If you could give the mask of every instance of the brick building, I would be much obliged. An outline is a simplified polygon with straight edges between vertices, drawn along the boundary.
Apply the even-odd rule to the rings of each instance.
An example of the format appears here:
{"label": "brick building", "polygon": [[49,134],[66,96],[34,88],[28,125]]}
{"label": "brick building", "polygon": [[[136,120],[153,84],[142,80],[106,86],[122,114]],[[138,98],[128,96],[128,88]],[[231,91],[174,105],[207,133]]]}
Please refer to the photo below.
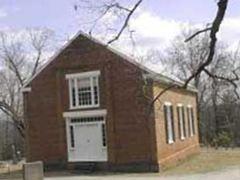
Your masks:
{"label": "brick building", "polygon": [[192,86],[185,90],[175,88],[171,88],[154,103],[153,99],[165,88],[178,83],[169,78],[151,71],[124,55],[85,34],[80,32],[55,55],[25,86],[23,90],[24,98],[24,108],[26,124],[26,155],[27,161],[33,161],[42,160],[46,166],[55,165],[66,167],[74,167],[81,164],[90,164],[96,168],[111,170],[134,170],[157,171],[199,151],[198,130],[196,115],[196,91]]}

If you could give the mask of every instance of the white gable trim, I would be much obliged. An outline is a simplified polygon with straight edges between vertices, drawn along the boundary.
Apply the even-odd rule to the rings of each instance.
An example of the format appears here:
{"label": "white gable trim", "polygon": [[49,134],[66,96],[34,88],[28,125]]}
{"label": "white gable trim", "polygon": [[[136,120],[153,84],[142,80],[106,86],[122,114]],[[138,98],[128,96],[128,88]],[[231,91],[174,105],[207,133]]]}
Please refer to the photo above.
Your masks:
{"label": "white gable trim", "polygon": [[107,110],[103,109],[101,110],[94,110],[82,111],[78,111],[64,112],[63,115],[64,118],[71,118],[90,117],[102,116],[106,116],[107,112]]}

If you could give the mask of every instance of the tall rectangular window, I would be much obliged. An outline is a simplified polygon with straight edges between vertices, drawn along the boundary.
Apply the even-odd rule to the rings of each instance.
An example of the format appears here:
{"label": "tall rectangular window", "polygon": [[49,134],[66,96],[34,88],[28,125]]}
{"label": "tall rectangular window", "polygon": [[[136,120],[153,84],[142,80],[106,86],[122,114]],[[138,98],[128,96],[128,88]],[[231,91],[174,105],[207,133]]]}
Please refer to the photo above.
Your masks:
{"label": "tall rectangular window", "polygon": [[71,124],[70,129],[70,144],[71,148],[75,148],[75,144],[74,133],[74,128]]}
{"label": "tall rectangular window", "polygon": [[90,72],[80,73],[74,74],[70,74],[66,75],[67,80],[68,78],[69,84],[69,90],[70,108],[83,108],[98,107],[99,105],[99,79],[100,71],[92,71]]}
{"label": "tall rectangular window", "polygon": [[186,138],[186,132],[185,121],[185,117],[184,108],[182,104],[178,104],[177,106],[178,122],[179,137],[182,141],[183,140]]}
{"label": "tall rectangular window", "polygon": [[174,121],[173,108],[171,104],[172,103],[165,103],[164,106],[164,110],[165,124],[166,140],[167,143],[170,144],[174,143],[175,139],[174,125]]}
{"label": "tall rectangular window", "polygon": [[103,124],[101,125],[102,129],[102,146],[105,147],[106,147],[106,131],[105,124]]}
{"label": "tall rectangular window", "polygon": [[193,108],[190,104],[187,108],[188,119],[189,135],[192,136],[195,134],[195,124],[194,115]]}

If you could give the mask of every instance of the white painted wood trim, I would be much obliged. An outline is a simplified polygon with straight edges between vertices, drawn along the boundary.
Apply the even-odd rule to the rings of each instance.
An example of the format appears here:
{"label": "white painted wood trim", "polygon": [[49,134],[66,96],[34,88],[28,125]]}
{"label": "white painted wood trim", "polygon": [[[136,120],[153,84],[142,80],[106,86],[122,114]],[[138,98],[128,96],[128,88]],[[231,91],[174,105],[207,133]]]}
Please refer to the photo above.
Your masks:
{"label": "white painted wood trim", "polygon": [[[106,159],[104,158],[96,159],[92,160],[87,158],[86,159],[80,158],[82,159],[76,158],[72,158],[70,157],[70,153],[76,150],[76,137],[75,140],[75,146],[73,149],[71,146],[70,130],[70,126],[73,126],[74,128],[74,132],[75,134],[75,129],[76,125],[77,125],[81,124],[81,123],[71,123],[71,118],[66,118],[66,132],[67,142],[68,158],[68,162],[107,162],[108,160],[108,140],[107,142],[108,137],[108,133],[106,132],[106,147],[102,147],[106,152]],[[83,124],[97,124],[99,125],[104,124],[106,125],[106,115],[102,115],[104,116],[104,121],[94,122],[86,122],[82,123]],[[101,110],[103,112],[107,110]],[[106,128],[106,126],[104,127]],[[104,130],[106,131],[106,129]]]}
{"label": "white painted wood trim", "polygon": [[71,107],[70,105],[70,110],[80,110],[92,108],[96,108],[100,106],[101,105],[98,104],[94,105],[88,105],[74,106]]}
{"label": "white painted wood trim", "polygon": [[[67,74],[66,77],[67,81],[68,79],[69,89],[69,93],[70,103],[69,105],[70,109],[82,109],[98,107],[100,106],[100,100],[99,83],[99,79],[100,71],[91,71],[82,73]],[[91,92],[91,100],[92,104],[90,105],[79,105],[78,82],[79,78],[80,80],[84,77],[85,78],[89,78],[90,82]],[[96,79],[98,94],[97,99],[98,97],[98,102],[99,103],[95,104],[94,93],[93,78],[96,77]],[[71,89],[74,88],[75,90],[75,106],[73,106],[72,98],[72,94]],[[71,80],[75,81],[74,82],[74,84],[70,83]]]}
{"label": "white painted wood trim", "polygon": [[66,133],[67,143],[68,157],[68,162],[69,160],[69,152],[71,147],[70,146],[70,137],[69,124],[70,119],[68,118],[66,118]]}
{"label": "white painted wood trim", "polygon": [[93,77],[100,76],[100,71],[99,70],[97,71],[92,71],[80,73],[67,74],[65,75],[66,79],[78,78]]}
{"label": "white painted wood trim", "polygon": [[31,92],[31,87],[24,87],[26,88],[22,88],[21,91],[22,93],[27,92]]}
{"label": "white painted wood trim", "polygon": [[172,104],[171,102],[164,102],[164,105],[169,106],[173,105]]}
{"label": "white painted wood trim", "polygon": [[70,118],[85,117],[91,117],[102,116],[106,116],[107,112],[107,110],[105,109],[101,109],[103,110],[96,110],[80,111],[64,112],[63,115],[64,118]]}

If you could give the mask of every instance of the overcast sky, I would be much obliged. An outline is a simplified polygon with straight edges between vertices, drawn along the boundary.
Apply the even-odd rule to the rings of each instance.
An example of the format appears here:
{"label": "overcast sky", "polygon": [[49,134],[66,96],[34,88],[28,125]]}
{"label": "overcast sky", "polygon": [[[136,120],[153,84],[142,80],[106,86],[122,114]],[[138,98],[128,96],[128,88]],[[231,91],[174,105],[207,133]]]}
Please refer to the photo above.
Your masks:
{"label": "overcast sky", "polygon": [[[217,8],[216,4],[217,0],[145,0],[138,12],[132,21],[132,27],[136,32],[136,34],[140,37],[138,42],[140,46],[148,48],[161,48],[167,46],[170,41],[180,32],[182,28],[190,24],[198,26],[211,22],[215,16]],[[0,29],[9,30],[13,29],[18,31],[27,27],[46,27],[54,30],[59,35],[63,37],[71,36],[82,28],[79,21],[84,20],[84,12],[80,12],[76,13],[73,8],[74,4],[77,0],[40,0],[36,1],[30,0],[0,0]],[[236,47],[240,39],[240,0],[230,0],[230,2],[224,23],[219,36],[222,40],[226,42],[232,47]],[[129,2],[137,2],[132,0]],[[79,14],[81,18],[79,19]]]}

